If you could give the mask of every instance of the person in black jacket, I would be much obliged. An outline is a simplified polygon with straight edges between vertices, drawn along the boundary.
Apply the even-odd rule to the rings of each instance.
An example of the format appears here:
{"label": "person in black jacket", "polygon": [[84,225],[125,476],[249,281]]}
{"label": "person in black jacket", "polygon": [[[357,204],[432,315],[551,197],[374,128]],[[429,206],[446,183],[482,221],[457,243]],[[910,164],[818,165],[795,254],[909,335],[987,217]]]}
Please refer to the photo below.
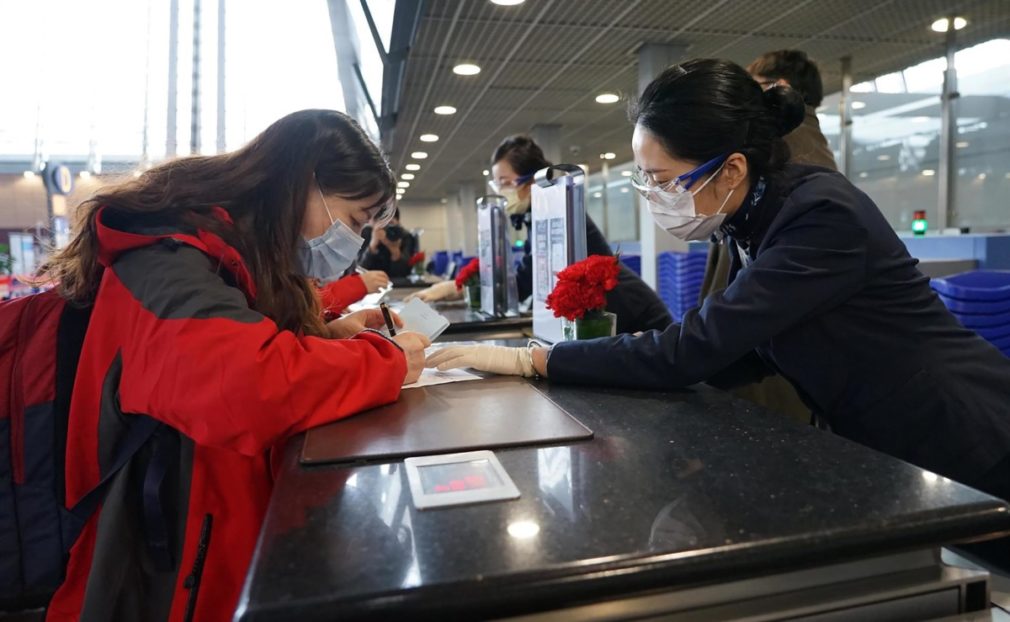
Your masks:
{"label": "person in black jacket", "polygon": [[[551,166],[538,145],[528,136],[519,135],[506,138],[496,149],[492,158],[492,176],[495,189],[508,200],[506,208],[514,227],[519,230],[525,227],[527,236],[524,246],[524,255],[516,274],[519,299],[526,299],[532,292],[532,259],[529,236],[531,222],[530,209],[531,187],[536,171]],[[673,321],[666,306],[654,291],[625,265],[621,264],[617,286],[607,294],[606,309],[617,315],[617,333],[623,333],[667,328]],[[591,218],[586,215],[587,255],[612,255],[610,245]]]}
{"label": "person in black jacket", "polygon": [[402,226],[399,219],[400,215],[397,207],[392,219],[385,225],[374,227],[366,227],[361,233],[365,241],[359,255],[359,265],[369,271],[383,271],[390,277],[407,277],[411,272],[411,266],[409,262],[417,251],[417,239]]}
{"label": "person in black jacket", "polygon": [[547,376],[553,382],[649,389],[675,389],[706,380],[721,387],[756,379],[773,369],[788,379],[814,411],[827,420],[834,432],[927,469],[1010,500],[1010,360],[976,334],[962,327],[943,305],[873,201],[840,174],[818,167],[788,164],[788,146],[780,139],[803,119],[803,100],[788,87],[778,86],[764,92],[742,68],[727,61],[695,60],[667,69],[645,89],[632,116],[636,125],[632,144],[641,174],[635,185],[646,197],[657,224],[683,239],[704,239],[713,233],[731,248],[734,259],[728,288],[714,293],[666,331],[556,344],[552,349],[517,349],[477,346],[450,348],[430,356],[426,365],[443,369],[473,365],[491,372]]}

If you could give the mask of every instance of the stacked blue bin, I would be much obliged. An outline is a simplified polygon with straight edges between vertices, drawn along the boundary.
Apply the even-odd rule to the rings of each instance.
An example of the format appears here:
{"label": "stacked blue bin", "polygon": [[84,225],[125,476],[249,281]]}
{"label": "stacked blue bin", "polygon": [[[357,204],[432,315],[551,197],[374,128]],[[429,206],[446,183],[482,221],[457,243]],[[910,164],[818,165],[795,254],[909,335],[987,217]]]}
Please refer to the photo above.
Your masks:
{"label": "stacked blue bin", "polygon": [[641,255],[623,255],[619,255],[620,261],[633,272],[639,276],[641,276]]}
{"label": "stacked blue bin", "polygon": [[965,327],[973,330],[1010,357],[1010,271],[973,271],[942,278],[933,279],[930,284],[951,312]]}
{"label": "stacked blue bin", "polygon": [[435,252],[433,259],[432,257],[433,267],[433,273],[440,276],[446,272],[450,259],[449,251],[441,250]]}
{"label": "stacked blue bin", "polygon": [[707,256],[705,252],[664,252],[657,255],[657,292],[669,309],[675,321],[679,322],[688,310],[697,306],[704,274]]}

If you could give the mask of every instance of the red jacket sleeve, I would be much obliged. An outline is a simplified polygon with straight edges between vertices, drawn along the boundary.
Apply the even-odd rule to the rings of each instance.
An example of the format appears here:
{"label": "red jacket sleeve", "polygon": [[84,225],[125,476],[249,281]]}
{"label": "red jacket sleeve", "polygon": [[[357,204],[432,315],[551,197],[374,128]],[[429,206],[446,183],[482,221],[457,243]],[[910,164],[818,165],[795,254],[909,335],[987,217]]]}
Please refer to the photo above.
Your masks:
{"label": "red jacket sleeve", "polygon": [[320,288],[320,293],[323,310],[339,314],[350,305],[364,298],[368,293],[364,281],[360,275],[355,274],[347,276],[327,284]]}
{"label": "red jacket sleeve", "polygon": [[278,328],[274,322],[249,308],[244,295],[210,270],[210,260],[194,249],[154,248],[128,254],[113,265],[114,276],[105,282],[115,299],[128,301],[118,309],[117,322],[122,332],[120,399],[122,411],[147,414],[172,426],[200,444],[231,449],[249,455],[257,455],[284,437],[397,399],[407,369],[403,352],[392,342],[371,331],[345,341],[302,336]]}

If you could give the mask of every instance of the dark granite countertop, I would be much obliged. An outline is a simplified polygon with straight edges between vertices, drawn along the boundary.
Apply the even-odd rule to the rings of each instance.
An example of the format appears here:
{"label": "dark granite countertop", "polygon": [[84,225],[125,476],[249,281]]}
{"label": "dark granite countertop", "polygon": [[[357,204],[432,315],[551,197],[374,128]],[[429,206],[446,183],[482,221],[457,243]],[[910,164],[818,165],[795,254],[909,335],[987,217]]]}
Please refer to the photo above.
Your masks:
{"label": "dark granite countertop", "polygon": [[597,433],[594,440],[568,445],[499,450],[495,452],[522,494],[519,500],[444,509],[415,510],[401,463],[304,468],[298,465],[301,436],[288,445],[237,619],[356,619],[401,620],[438,615],[444,619],[475,619],[513,614],[620,593],[756,575],[810,565],[950,543],[1010,529],[1006,503],[814,428],[798,425],[705,386],[686,392],[656,393],[556,386],[540,381],[534,386]]}

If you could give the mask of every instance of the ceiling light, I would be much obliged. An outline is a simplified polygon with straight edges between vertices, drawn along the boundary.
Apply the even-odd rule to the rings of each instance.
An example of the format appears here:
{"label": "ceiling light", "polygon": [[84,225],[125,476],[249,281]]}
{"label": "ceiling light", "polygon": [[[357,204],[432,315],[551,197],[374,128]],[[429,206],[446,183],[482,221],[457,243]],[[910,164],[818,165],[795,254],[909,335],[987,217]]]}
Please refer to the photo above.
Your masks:
{"label": "ceiling light", "polygon": [[23,177],[27,179],[33,179],[36,177],[36,173],[33,171],[24,171],[23,173]]}
{"label": "ceiling light", "polygon": [[482,170],[482,175],[486,177],[487,176],[489,175],[489,171],[487,169],[483,169],[485,170]]}
{"label": "ceiling light", "polygon": [[956,143],[956,147],[959,148],[967,148],[970,144],[970,142],[966,141],[960,141]]}
{"label": "ceiling light", "polygon": [[927,177],[931,176],[935,176],[936,172],[935,170],[931,169],[923,169],[921,172],[922,175]]}
{"label": "ceiling light", "polygon": [[88,171],[80,171],[78,176],[82,179],[90,179],[92,174]]}
{"label": "ceiling light", "polygon": [[434,108],[434,113],[440,115],[450,115],[454,114],[458,111],[455,107],[448,105],[441,105]]}
{"label": "ceiling light", "polygon": [[853,101],[851,104],[851,108],[854,110],[858,110],[863,109],[866,107],[866,103],[861,101]]}
{"label": "ceiling light", "polygon": [[607,153],[602,153],[600,154],[600,158],[606,160],[612,160],[616,158],[616,154],[612,152],[605,152]]}
{"label": "ceiling light", "polygon": [[416,151],[411,153],[411,157],[415,159],[425,159],[429,156],[426,152],[420,151]]}
{"label": "ceiling light", "polygon": [[630,190],[626,187],[622,187],[620,191],[622,193],[628,193],[629,191]]}
{"label": "ceiling light", "polygon": [[419,138],[420,141],[429,143],[433,143],[438,141],[439,139],[438,135],[434,134],[422,134]]}
{"label": "ceiling light", "polygon": [[479,74],[482,69],[478,66],[471,63],[460,63],[452,68],[453,73],[463,76],[470,76]]}
{"label": "ceiling light", "polygon": [[415,175],[411,173],[405,173],[401,175],[401,179],[410,181],[414,179]]}
{"label": "ceiling light", "polygon": [[593,195],[594,198],[600,198],[602,197],[602,193],[600,192],[595,192]]}
{"label": "ceiling light", "polygon": [[401,181],[397,183],[397,187],[400,188],[406,188],[410,187],[410,183],[406,181]]}
{"label": "ceiling light", "polygon": [[917,123],[925,123],[930,121],[930,117],[926,116],[916,116],[911,119],[911,121]]}
{"label": "ceiling light", "polygon": [[622,173],[620,174],[625,177],[631,177],[633,173],[629,170],[628,170],[620,172]]}
{"label": "ceiling light", "polygon": [[[949,27],[949,22],[948,18],[942,18],[935,21],[931,24],[931,29],[936,32],[944,33],[948,31]],[[967,20],[962,17],[954,17],[954,30],[962,30],[967,24]]]}
{"label": "ceiling light", "polygon": [[515,6],[523,3],[526,0],[491,0],[492,3],[497,5],[504,6]]}
{"label": "ceiling light", "polygon": [[887,161],[891,159],[891,156],[886,154],[882,154],[877,156],[877,160],[880,161]]}
{"label": "ceiling light", "polygon": [[621,99],[617,94],[611,93],[603,93],[596,96],[595,101],[601,104],[612,104],[617,102]]}
{"label": "ceiling light", "polygon": [[416,171],[420,170],[420,165],[414,163],[410,163],[405,166],[406,171]]}
{"label": "ceiling light", "polygon": [[864,171],[865,172],[861,172],[859,175],[860,178],[866,178],[868,177],[868,173]]}

